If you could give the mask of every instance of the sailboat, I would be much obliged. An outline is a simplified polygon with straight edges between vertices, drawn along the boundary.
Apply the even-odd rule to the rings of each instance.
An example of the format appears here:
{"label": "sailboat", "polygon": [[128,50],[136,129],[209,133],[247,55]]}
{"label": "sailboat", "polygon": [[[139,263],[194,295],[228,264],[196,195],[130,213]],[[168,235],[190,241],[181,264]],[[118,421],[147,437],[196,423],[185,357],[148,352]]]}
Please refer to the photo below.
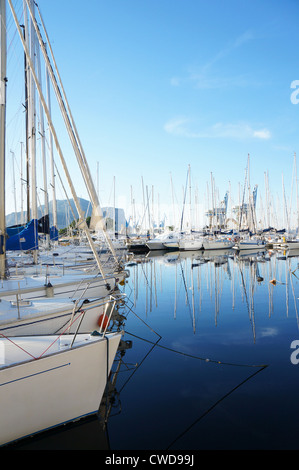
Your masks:
{"label": "sailboat", "polygon": [[220,204],[216,204],[215,191],[215,182],[213,176],[211,172],[211,182],[212,204],[212,208],[206,212],[209,222],[208,222],[210,233],[204,235],[202,242],[202,248],[205,250],[226,250],[231,248],[234,246],[234,242],[232,238],[223,234],[220,235],[219,232],[221,233],[221,229],[226,225],[227,214],[228,198],[228,192],[226,192],[224,199]]}
{"label": "sailboat", "polygon": [[[21,276],[11,279],[7,270],[6,253],[5,200],[5,129],[6,105],[6,0],[0,0],[0,37],[1,43],[0,78],[0,265],[1,291],[0,312],[6,329],[0,332],[0,394],[1,408],[0,445],[4,445],[26,437],[81,418],[97,412],[122,335],[122,331],[108,332],[108,323],[102,323],[97,331],[85,333],[78,333],[80,324],[76,315],[80,310],[83,316],[84,303],[77,311],[77,303],[72,304],[65,292],[59,292],[65,297],[61,300],[57,299],[55,289],[71,288],[70,279],[63,278],[62,283],[55,285],[54,278],[57,272],[52,274],[50,283],[49,277],[42,275],[43,280],[36,274],[29,277],[23,273],[23,285]],[[96,262],[98,270],[97,276],[83,277],[81,284],[98,278],[106,288],[106,295],[110,290],[110,282],[113,289],[123,267],[118,266],[118,274],[108,278],[92,240],[58,141],[57,135],[25,40],[11,0],[7,0],[25,52],[31,75],[33,79],[46,115],[79,215],[79,223],[85,233]],[[53,73],[33,10],[36,4],[31,0],[24,0],[24,6],[29,13],[31,27],[38,38],[55,89],[58,93],[61,107],[79,166],[95,209],[100,217],[100,210],[86,159],[71,115],[67,113],[68,105],[63,99],[64,92],[58,89],[58,82]],[[54,333],[34,334],[34,327],[27,321],[31,315],[31,323],[37,323],[51,307],[53,315],[72,313],[72,317]],[[27,320],[25,335],[19,336],[20,332],[16,331],[10,335],[9,326],[16,326],[16,322],[20,321],[19,325]],[[76,298],[75,290],[78,286],[80,277],[73,273],[72,296]],[[84,292],[90,292],[86,287],[77,297],[85,301]],[[108,237],[105,237],[114,257],[115,253]],[[15,308],[18,318],[10,313],[10,308]],[[34,251],[36,268],[37,266],[37,250]],[[37,300],[40,295],[44,300]],[[28,308],[28,315],[23,313]],[[17,297],[10,300],[10,296]]]}
{"label": "sailboat", "polygon": [[[239,222],[239,233],[247,231],[247,235],[242,237],[238,240],[233,248],[237,250],[266,250],[266,242],[261,236],[257,235],[256,206],[258,186],[256,184],[253,191],[251,191],[250,182],[250,157],[248,153],[248,158],[245,176],[245,180],[242,199],[241,205],[233,209],[238,214]],[[248,193],[248,203],[245,203],[246,190]],[[244,223],[244,228],[242,231],[242,226]]]}
{"label": "sailboat", "polygon": [[[297,226],[296,230],[291,230],[290,223],[290,219],[291,207],[287,210],[287,205],[285,192],[284,179],[282,174],[282,184],[284,204],[284,208],[286,215],[287,230],[281,238],[280,240],[277,240],[276,245],[281,248],[285,250],[295,250],[299,248],[298,228],[299,222],[299,208],[298,187],[297,172],[296,153],[294,153],[294,163],[293,178],[295,181],[296,186],[297,204]],[[292,184],[293,187],[293,181]]]}

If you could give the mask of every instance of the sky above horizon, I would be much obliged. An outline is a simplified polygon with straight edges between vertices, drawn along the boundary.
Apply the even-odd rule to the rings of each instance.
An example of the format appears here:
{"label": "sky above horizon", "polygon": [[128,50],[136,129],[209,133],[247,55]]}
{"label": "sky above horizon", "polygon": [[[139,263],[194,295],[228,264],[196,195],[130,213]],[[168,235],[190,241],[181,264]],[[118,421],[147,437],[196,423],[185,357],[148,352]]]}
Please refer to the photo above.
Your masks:
{"label": "sky above horizon", "polygon": [[[83,3],[76,0],[38,0],[38,4],[44,19],[64,86],[95,183],[99,174],[99,195],[102,206],[113,205],[114,181],[116,204],[130,207],[132,194],[136,203],[142,204],[142,184],[160,205],[162,213],[172,204],[173,192],[179,207],[182,202],[188,168],[190,164],[192,190],[201,202],[206,201],[212,173],[220,200],[229,189],[234,203],[238,203],[250,154],[250,186],[258,185],[258,201],[265,207],[265,173],[267,173],[270,193],[282,210],[283,204],[282,178],[285,185],[286,197],[294,212],[296,208],[295,182],[293,176],[294,152],[298,152],[299,99],[298,40],[299,1],[291,0],[216,0],[212,1],[194,0],[92,0]],[[86,197],[85,189],[77,185],[78,197]],[[20,0],[14,0],[16,11],[20,10]]]}

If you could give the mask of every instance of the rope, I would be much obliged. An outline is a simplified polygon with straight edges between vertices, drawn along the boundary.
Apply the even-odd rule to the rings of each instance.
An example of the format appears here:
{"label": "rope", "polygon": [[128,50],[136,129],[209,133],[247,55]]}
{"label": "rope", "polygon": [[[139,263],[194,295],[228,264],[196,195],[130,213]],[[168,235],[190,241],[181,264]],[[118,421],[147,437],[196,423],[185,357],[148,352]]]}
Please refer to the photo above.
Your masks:
{"label": "rope", "polygon": [[79,318],[86,313],[85,312],[84,310],[79,310],[80,314],[64,331],[58,336],[40,356],[35,359],[40,359],[52,346],[55,342],[59,340],[62,335],[64,335],[65,331]]}
{"label": "rope", "polygon": [[193,427],[200,421],[209,413],[220,403],[245,383],[267,367],[269,366],[264,365],[266,366],[261,366],[259,370],[255,372],[248,377],[232,389],[222,397],[218,400],[208,409],[197,419],[189,426],[176,438],[166,447],[166,450],[170,449],[176,441],[178,441],[184,435]]}
{"label": "rope", "polygon": [[[0,336],[6,339],[10,342],[15,346],[24,352],[35,360],[37,360],[41,358],[52,346],[55,342],[59,340],[62,335],[64,335],[65,331],[73,324],[69,325],[68,326],[68,327],[45,349],[40,356],[36,357],[34,356],[19,345],[12,341],[10,337],[5,336],[4,334],[0,333]],[[84,315],[85,311],[83,310],[79,310],[80,314],[72,323],[74,323],[80,316]]]}
{"label": "rope", "polygon": [[36,358],[23,348],[19,345],[18,345],[8,337],[7,337],[1,333],[0,332],[1,337],[2,337],[6,339],[21,350],[30,356],[34,359],[36,359]]}

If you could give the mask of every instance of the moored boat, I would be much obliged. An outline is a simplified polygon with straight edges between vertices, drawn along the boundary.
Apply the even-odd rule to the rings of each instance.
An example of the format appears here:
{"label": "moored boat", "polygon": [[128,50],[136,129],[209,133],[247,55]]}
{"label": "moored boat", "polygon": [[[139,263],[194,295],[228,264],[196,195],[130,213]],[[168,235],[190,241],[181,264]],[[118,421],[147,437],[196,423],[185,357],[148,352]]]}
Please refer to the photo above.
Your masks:
{"label": "moored boat", "polygon": [[266,249],[266,244],[263,240],[259,239],[250,239],[246,240],[239,240],[233,247],[234,249],[239,250],[262,250]]}
{"label": "moored boat", "polygon": [[35,434],[97,413],[114,359],[123,333],[112,333],[104,336],[90,334],[74,335],[24,337],[0,339],[0,390],[1,412],[0,445],[5,445]]}
{"label": "moored boat", "polygon": [[9,300],[16,300],[17,296],[23,299],[27,299],[53,297],[58,297],[79,299],[83,296],[96,298],[105,297],[114,291],[117,287],[130,273],[126,270],[114,274],[108,275],[103,279],[101,275],[92,275],[77,271],[65,273],[58,270],[49,270],[43,274],[33,274],[28,271],[24,274],[21,273],[3,280],[0,285],[0,299]]}
{"label": "moored boat", "polygon": [[65,332],[72,333],[90,333],[91,331],[100,330],[103,320],[103,325],[111,322],[116,304],[124,298],[119,294],[101,299],[86,299],[75,301],[70,299],[58,298],[7,301],[2,299],[0,302],[0,335],[12,337],[19,336],[31,336],[51,334],[60,334]]}
{"label": "moored boat", "polygon": [[180,238],[180,234],[175,232],[169,231],[171,232],[166,232],[156,237],[149,240],[148,240],[146,244],[150,251],[151,250],[163,250],[167,249],[167,245],[168,245],[168,247],[170,242],[173,248],[173,243],[177,244]]}

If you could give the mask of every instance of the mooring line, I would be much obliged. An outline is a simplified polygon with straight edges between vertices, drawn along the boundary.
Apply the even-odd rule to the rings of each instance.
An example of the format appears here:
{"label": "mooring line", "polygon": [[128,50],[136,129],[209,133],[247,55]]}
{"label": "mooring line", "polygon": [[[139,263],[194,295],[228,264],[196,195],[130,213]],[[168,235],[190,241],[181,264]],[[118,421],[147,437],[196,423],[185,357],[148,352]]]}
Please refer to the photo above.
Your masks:
{"label": "mooring line", "polygon": [[124,383],[119,391],[120,394],[121,392],[127,384],[132,378],[133,376],[143,363],[153,350],[157,344],[160,340],[159,338],[156,343],[152,343],[153,345],[152,347],[144,357],[140,363],[139,363],[125,383]]}
{"label": "mooring line", "polygon": [[171,352],[195,359],[203,361],[209,363],[213,363],[221,365],[226,365],[239,367],[258,368],[265,368],[269,366],[265,364],[256,365],[254,364],[240,364],[220,361],[193,355],[191,354],[176,350],[169,347],[158,344],[146,339],[133,334],[128,331],[124,332],[134,337],[151,344],[156,346],[162,349],[167,350]]}
{"label": "mooring line", "polygon": [[165,450],[168,450],[193,427],[199,422],[207,415],[219,404],[235,391],[244,384],[267,367],[269,366],[264,365],[266,366],[261,366],[259,370],[255,372],[248,377],[232,389],[222,397],[218,400],[209,408],[197,419],[190,425],[176,438],[168,445]]}

